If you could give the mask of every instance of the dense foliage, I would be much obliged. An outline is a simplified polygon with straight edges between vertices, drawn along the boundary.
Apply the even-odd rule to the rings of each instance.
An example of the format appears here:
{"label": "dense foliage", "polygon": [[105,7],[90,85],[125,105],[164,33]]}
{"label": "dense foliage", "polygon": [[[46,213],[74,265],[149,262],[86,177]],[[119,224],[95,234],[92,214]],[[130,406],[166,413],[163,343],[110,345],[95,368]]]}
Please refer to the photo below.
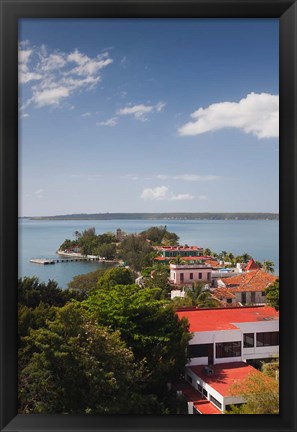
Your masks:
{"label": "dense foliage", "polygon": [[142,236],[147,239],[154,245],[174,246],[178,245],[178,243],[179,237],[175,233],[167,231],[167,227],[165,226],[161,226],[159,227],[152,227],[148,229],[145,231],[141,232],[141,236]]}
{"label": "dense foliage", "polygon": [[149,242],[145,238],[141,236],[132,235],[128,235],[120,244],[118,252],[118,256],[124,261],[126,265],[130,266],[133,270],[140,271],[144,267],[151,265],[153,261],[153,249]]}
{"label": "dense foliage", "polygon": [[190,337],[187,323],[178,319],[169,303],[161,299],[161,289],[141,288],[132,284],[133,278],[131,272],[124,268],[113,268],[101,273],[91,275],[83,294],[71,290],[61,291],[53,280],[46,284],[41,283],[35,278],[25,278],[19,281],[19,413],[98,414],[173,414],[186,412],[186,404],[178,399],[168,384],[180,377],[186,360],[186,347]]}
{"label": "dense foliage", "polygon": [[61,244],[59,248],[61,251],[70,250],[79,250],[81,254],[88,255],[96,255],[101,256],[107,259],[114,259],[116,255],[116,241],[115,236],[111,233],[104,233],[98,236],[94,227],[93,227],[82,231],[84,232],[75,231],[74,236],[75,234],[76,239],[71,241],[72,240],[67,239]]}
{"label": "dense foliage", "polygon": [[279,391],[278,374],[274,373],[278,370],[278,362],[276,359],[269,367],[269,364],[264,364],[262,368],[263,373],[251,374],[239,383],[234,383],[231,389],[231,395],[243,398],[245,403],[239,406],[231,406],[231,410],[226,413],[229,414],[279,414]]}
{"label": "dense foliage", "polygon": [[266,288],[266,295],[267,303],[271,306],[275,308],[277,310],[279,310],[279,280],[278,278],[275,282]]}

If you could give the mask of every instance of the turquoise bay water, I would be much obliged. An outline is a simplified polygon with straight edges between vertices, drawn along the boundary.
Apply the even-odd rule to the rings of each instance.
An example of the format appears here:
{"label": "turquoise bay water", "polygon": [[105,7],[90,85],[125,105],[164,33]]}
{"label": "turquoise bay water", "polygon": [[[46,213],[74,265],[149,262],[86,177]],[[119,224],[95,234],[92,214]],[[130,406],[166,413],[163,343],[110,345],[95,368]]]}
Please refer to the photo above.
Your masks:
{"label": "turquoise bay water", "polygon": [[19,219],[19,277],[26,276],[37,276],[42,281],[47,282],[49,278],[56,280],[61,288],[67,288],[67,283],[76,275],[91,272],[105,265],[91,262],[79,262],[59,263],[52,265],[40,265],[28,262],[33,258],[57,258],[56,252],[59,246],[66,238],[73,239],[75,230],[81,231],[94,226],[98,235],[109,231],[114,233],[118,227],[128,233],[138,233],[152,226],[166,225],[168,230],[176,233],[180,238],[180,244],[196,245],[204,248],[208,247],[217,252],[224,250],[237,255],[247,252],[256,260],[267,260],[275,262],[275,274],[279,274],[279,221],[259,220],[230,221],[226,220],[217,221],[209,220],[180,220],[176,221],[166,220],[122,220],[92,221],[88,220],[70,221],[55,221]]}

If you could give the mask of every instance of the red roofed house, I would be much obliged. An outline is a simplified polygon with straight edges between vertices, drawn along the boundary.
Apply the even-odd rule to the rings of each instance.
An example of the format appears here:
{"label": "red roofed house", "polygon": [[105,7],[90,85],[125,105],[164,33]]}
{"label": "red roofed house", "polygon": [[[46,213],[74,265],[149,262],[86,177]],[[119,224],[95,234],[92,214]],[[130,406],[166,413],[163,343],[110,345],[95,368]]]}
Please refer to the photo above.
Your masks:
{"label": "red roofed house", "polygon": [[179,319],[186,318],[189,322],[189,329],[193,336],[188,345],[188,353],[189,361],[186,366],[185,379],[205,398],[212,403],[223,413],[227,404],[242,403],[239,399],[234,400],[229,391],[234,380],[242,379],[255,370],[249,363],[255,360],[269,360],[279,353],[279,313],[269,306],[254,306],[252,307],[231,307],[208,309],[202,309],[190,308],[176,311]]}
{"label": "red roofed house", "polygon": [[251,270],[247,272],[241,273],[235,276],[226,278],[221,278],[218,282],[219,286],[227,288],[229,292],[236,296],[236,302],[242,303],[243,305],[248,304],[266,304],[266,294],[265,289],[277,280],[277,277],[270,274],[260,269],[257,270]]}

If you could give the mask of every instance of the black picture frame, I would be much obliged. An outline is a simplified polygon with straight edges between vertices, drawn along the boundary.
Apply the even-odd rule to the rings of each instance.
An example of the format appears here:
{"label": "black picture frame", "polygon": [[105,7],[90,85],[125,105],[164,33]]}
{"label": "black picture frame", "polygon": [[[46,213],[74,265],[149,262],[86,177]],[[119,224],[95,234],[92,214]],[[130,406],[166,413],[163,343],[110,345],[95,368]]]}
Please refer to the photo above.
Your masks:
{"label": "black picture frame", "polygon": [[[134,1],[67,0],[51,1],[0,0],[1,27],[1,120],[1,145],[0,149],[1,177],[0,237],[1,255],[0,269],[1,285],[0,313],[1,325],[1,360],[0,431],[148,431],[217,431],[221,430],[254,431],[296,431],[296,328],[296,238],[296,213],[297,121],[297,74],[297,6],[295,1],[289,0],[185,0]],[[18,248],[18,112],[17,59],[18,19],[23,18],[90,18],[141,18],[278,18],[280,22],[280,275],[282,291],[280,305],[281,316],[280,323],[280,355],[281,363],[280,382],[281,398],[279,415],[259,416],[165,416],[117,416],[21,415],[17,414],[17,298]]]}

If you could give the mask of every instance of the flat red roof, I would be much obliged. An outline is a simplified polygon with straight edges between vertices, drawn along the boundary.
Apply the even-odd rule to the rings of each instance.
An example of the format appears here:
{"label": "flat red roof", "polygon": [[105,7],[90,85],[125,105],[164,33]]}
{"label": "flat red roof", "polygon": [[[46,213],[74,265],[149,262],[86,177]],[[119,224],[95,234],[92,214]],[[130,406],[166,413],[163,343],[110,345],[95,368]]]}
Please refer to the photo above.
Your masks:
{"label": "flat red roof", "polygon": [[183,385],[182,391],[184,395],[188,402],[193,402],[195,408],[202,414],[222,414],[222,412],[214,405],[208,400],[204,398],[203,397],[200,392],[199,392],[193,387],[189,385],[185,385],[184,387]]}
{"label": "flat red roof", "polygon": [[180,319],[184,317],[188,319],[190,325],[189,332],[197,332],[227,330],[238,329],[235,323],[248,322],[253,322],[274,320],[278,320],[279,314],[274,308],[267,306],[255,306],[251,307],[244,307],[216,308],[208,309],[178,310],[177,314]]}
{"label": "flat red roof", "polygon": [[204,371],[204,366],[189,366],[188,368],[199,378],[205,382],[224,397],[230,396],[230,388],[235,382],[239,382],[246,378],[251,374],[262,374],[260,372],[251,366],[244,362],[236,362],[232,363],[217,364],[210,367],[213,371],[213,375],[207,375]]}

